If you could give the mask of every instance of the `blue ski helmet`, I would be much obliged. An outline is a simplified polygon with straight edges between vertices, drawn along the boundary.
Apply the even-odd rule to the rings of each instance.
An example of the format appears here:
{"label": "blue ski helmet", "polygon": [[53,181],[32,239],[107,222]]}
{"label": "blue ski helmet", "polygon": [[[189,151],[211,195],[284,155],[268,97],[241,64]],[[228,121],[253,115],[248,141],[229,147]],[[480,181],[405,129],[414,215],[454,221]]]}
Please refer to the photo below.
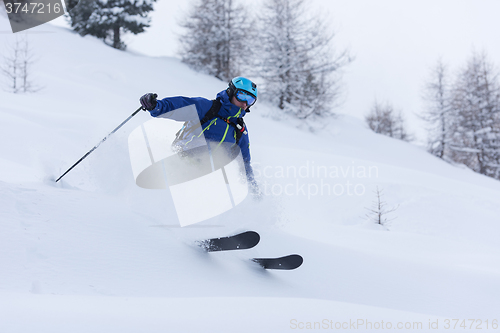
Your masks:
{"label": "blue ski helmet", "polygon": [[[256,102],[257,98],[257,85],[248,79],[244,77],[234,77],[229,83],[227,91],[230,101],[232,98],[238,91],[242,91],[247,93],[254,98],[253,103],[247,103],[248,107],[252,106]],[[246,111],[249,112],[249,107]]]}

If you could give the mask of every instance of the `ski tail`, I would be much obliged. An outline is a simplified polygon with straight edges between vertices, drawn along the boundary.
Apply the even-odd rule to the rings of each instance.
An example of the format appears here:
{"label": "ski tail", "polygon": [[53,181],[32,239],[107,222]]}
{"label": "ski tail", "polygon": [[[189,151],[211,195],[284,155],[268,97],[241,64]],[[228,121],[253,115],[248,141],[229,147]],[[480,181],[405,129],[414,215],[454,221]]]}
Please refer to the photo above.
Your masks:
{"label": "ski tail", "polygon": [[248,249],[252,248],[258,244],[260,240],[260,236],[257,232],[253,231],[247,231],[242,233],[226,237],[214,238],[201,241],[198,242],[198,245],[208,252],[228,251],[233,250],[239,250]]}

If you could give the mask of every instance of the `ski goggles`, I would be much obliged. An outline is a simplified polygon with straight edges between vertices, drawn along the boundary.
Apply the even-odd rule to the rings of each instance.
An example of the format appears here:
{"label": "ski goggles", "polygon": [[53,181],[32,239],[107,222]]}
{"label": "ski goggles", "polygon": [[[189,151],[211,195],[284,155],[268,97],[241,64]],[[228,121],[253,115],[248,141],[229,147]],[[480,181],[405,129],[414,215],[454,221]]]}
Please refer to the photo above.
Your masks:
{"label": "ski goggles", "polygon": [[253,105],[256,101],[256,97],[252,95],[245,91],[241,90],[237,90],[235,96],[238,101],[242,102],[246,102],[247,106],[249,107]]}

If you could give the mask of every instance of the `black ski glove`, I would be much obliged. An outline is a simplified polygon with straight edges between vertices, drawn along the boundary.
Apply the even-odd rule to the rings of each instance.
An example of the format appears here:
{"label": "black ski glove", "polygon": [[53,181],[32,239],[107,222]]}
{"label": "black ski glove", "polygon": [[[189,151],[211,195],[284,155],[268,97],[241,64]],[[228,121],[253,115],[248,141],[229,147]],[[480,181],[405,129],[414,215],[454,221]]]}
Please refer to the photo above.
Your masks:
{"label": "black ski glove", "polygon": [[143,110],[147,110],[150,111],[156,108],[157,102],[157,96],[159,96],[155,93],[147,93],[140,98],[140,102]]}

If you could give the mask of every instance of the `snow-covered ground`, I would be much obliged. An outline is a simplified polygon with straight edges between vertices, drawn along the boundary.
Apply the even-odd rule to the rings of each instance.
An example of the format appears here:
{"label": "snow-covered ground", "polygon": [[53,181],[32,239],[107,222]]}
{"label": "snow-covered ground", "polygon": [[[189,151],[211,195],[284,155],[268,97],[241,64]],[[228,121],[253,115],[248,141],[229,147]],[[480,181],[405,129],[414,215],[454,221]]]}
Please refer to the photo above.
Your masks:
{"label": "snow-covered ground", "polygon": [[[291,122],[272,120],[272,108],[260,102],[245,119],[249,129],[253,161],[265,198],[259,202],[248,198],[233,210],[196,225],[180,229],[171,196],[167,190],[146,190],[135,186],[127,144],[130,131],[152,118],[142,111],[57,184],[53,181],[138,107],[138,98],[145,92],[156,92],[162,97],[178,95],[212,97],[227,84],[192,71],[175,58],[152,58],[115,50],[90,37],[82,38],[64,29],[45,24],[27,35],[37,59],[36,82],[45,88],[36,94],[11,94],[0,90],[0,332],[281,332],[309,330],[366,330],[449,331],[463,326],[493,330],[500,316],[500,245],[500,183],[432,157],[419,147],[372,133],[346,110],[317,134],[296,128]],[[230,234],[247,229],[261,233],[261,243],[251,250],[205,254],[193,246],[194,240]],[[253,257],[275,257],[299,252],[305,263],[295,271],[265,271],[247,261]],[[388,227],[377,226],[364,217],[375,198],[375,187],[382,189],[388,206],[397,208]],[[13,41],[13,35],[0,34],[0,46]],[[0,27],[9,23],[1,16]]]}

